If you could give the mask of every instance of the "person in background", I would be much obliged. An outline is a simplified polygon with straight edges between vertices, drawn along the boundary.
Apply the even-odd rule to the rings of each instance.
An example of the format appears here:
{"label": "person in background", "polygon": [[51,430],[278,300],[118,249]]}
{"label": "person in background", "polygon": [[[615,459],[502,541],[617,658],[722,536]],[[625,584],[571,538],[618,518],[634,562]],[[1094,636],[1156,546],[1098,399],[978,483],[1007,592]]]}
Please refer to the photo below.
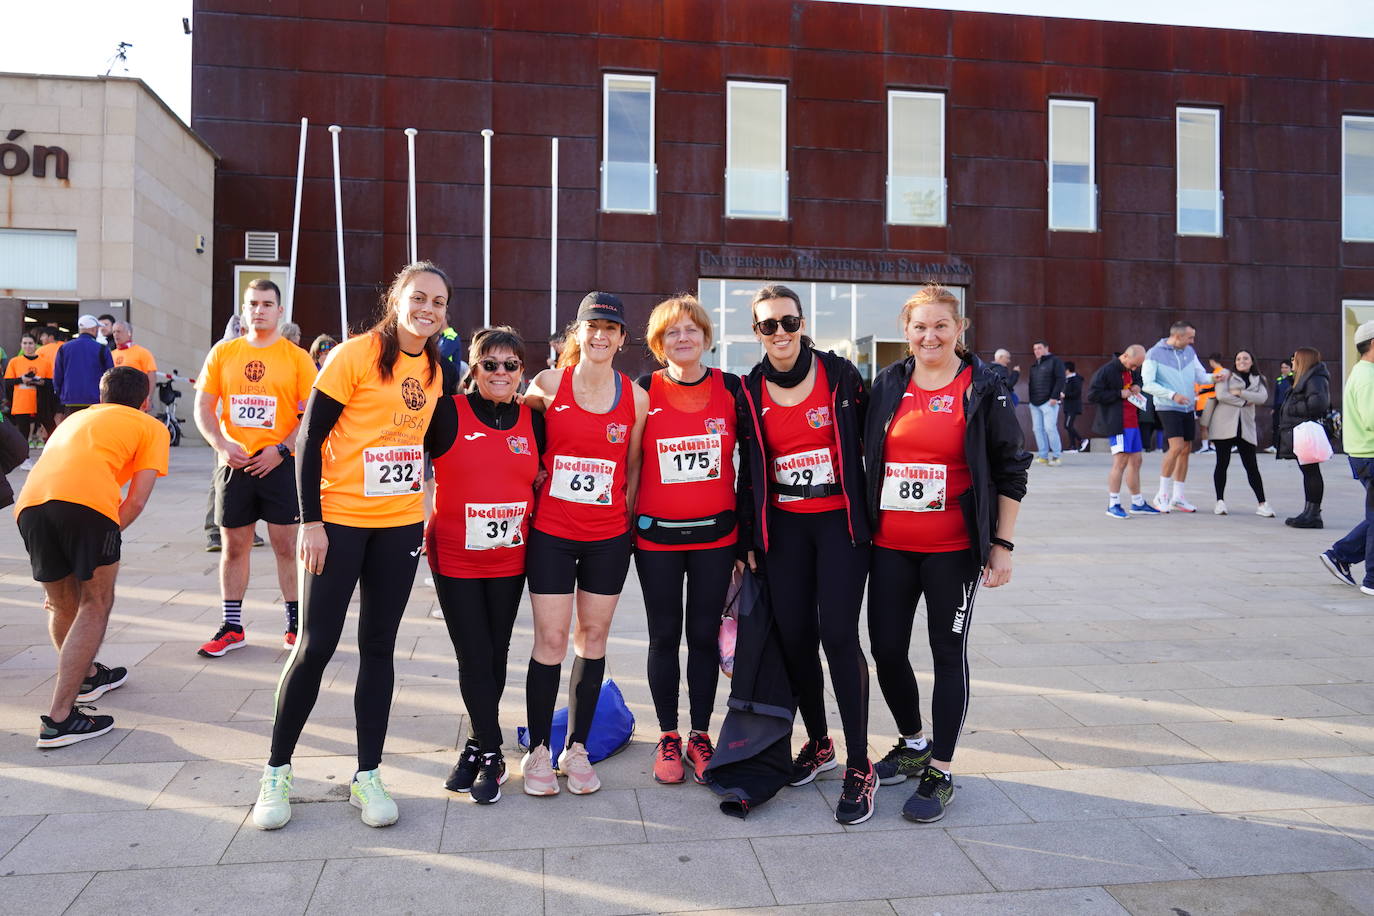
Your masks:
{"label": "person in background", "polygon": [[[1140,470],[1143,444],[1140,426],[1141,404],[1149,404],[1142,394],[1140,368],[1145,358],[1145,351],[1142,345],[1134,344],[1129,346],[1116,358],[1103,365],[1095,374],[1089,386],[1087,400],[1096,406],[1092,430],[1095,435],[1106,437],[1113,460],[1108,476],[1108,505],[1106,515],[1119,519],[1126,519],[1133,515],[1153,515],[1161,513],[1146,502],[1140,491]],[[1131,497],[1129,511],[1121,505],[1120,492],[1123,479]]]}
{"label": "person in background", "polygon": [[45,428],[55,428],[63,418],[62,408],[53,379],[57,353],[61,346],[56,329],[50,326],[42,325],[33,330],[39,345],[37,352],[44,361],[38,375],[47,382],[39,388],[38,404],[40,423],[46,418]]}
{"label": "person in background", "polygon": [[1083,378],[1076,373],[1076,364],[1071,361],[1065,361],[1065,380],[1062,403],[1064,426],[1067,438],[1067,448],[1081,452],[1087,452],[1091,442],[1078,434],[1075,424],[1077,419],[1083,412]]}
{"label": "person in background", "polygon": [[298,347],[301,347],[301,329],[299,325],[293,322],[283,322],[280,328],[280,336]]}
{"label": "person in background", "polygon": [[107,314],[97,316],[100,326],[97,336],[97,342],[113,351],[117,345],[114,339],[113,331],[116,320],[113,315]]}
{"label": "person in background", "polygon": [[103,373],[114,366],[110,350],[97,341],[97,333],[101,324],[93,315],[83,315],[78,320],[79,335],[61,346],[57,354],[54,369],[54,382],[65,413],[69,414],[99,402],[99,387]]}
{"label": "person in background", "polygon": [[1151,398],[1169,448],[1162,461],[1159,490],[1154,500],[1154,506],[1162,512],[1179,511],[1192,514],[1197,508],[1187,501],[1184,490],[1192,443],[1196,434],[1196,417],[1194,411],[1194,385],[1224,378],[1225,370],[1218,370],[1215,376],[1202,368],[1193,346],[1197,331],[1189,321],[1179,320],[1171,324],[1168,336],[1159,340],[1148,352],[1142,370],[1143,390]]}
{"label": "person in background", "polygon": [[1066,373],[1063,361],[1051,352],[1046,341],[1036,341],[1032,347],[1037,360],[1030,371],[1029,392],[1033,430],[1036,444],[1036,463],[1058,466],[1061,462],[1061,443],[1058,428],[1058,417]]}
{"label": "person in background", "polygon": [[1274,402],[1271,412],[1271,439],[1269,447],[1264,450],[1271,453],[1277,453],[1279,441],[1279,423],[1283,404],[1293,384],[1293,368],[1290,359],[1281,360],[1279,373],[1275,380],[1274,389]]}
{"label": "person in background", "polygon": [[1230,455],[1233,446],[1240,455],[1249,483],[1258,503],[1256,514],[1271,519],[1275,514],[1266,502],[1263,485],[1256,458],[1257,430],[1255,419],[1256,406],[1268,400],[1267,386],[1262,375],[1255,370],[1253,355],[1245,349],[1236,354],[1233,372],[1225,379],[1216,383],[1215,399],[1209,428],[1217,456],[1213,479],[1216,496],[1215,515],[1227,515],[1227,507],[1224,498]]}
{"label": "person in background", "polygon": [[[1303,347],[1296,350],[1293,357],[1294,383],[1285,399],[1280,419],[1277,457],[1281,459],[1295,459],[1293,435],[1297,426],[1309,420],[1320,423],[1325,419],[1331,407],[1329,371],[1315,348]],[[1299,528],[1322,528],[1321,507],[1324,494],[1324,483],[1320,463],[1299,464],[1302,473],[1305,504],[1301,514],[1284,520],[1286,525]]]}
{"label": "person in background", "polygon": [[1019,404],[1019,399],[1015,393],[1015,386],[1019,382],[1021,370],[1019,366],[1013,366],[1010,352],[1003,348],[995,351],[992,362],[987,364],[989,370],[999,377],[1003,382],[1011,395],[1013,407]]}
{"label": "person in background", "polygon": [[[1320,556],[1321,561],[1336,578],[1347,585],[1358,587],[1363,594],[1374,597],[1374,320],[1363,322],[1356,330],[1353,340],[1359,358],[1352,369],[1343,390],[1343,444],[1354,476],[1365,489],[1364,518],[1347,535],[1336,542]],[[1351,570],[1351,565],[1362,562],[1365,568],[1362,582],[1357,582]]]}
{"label": "person in background", "polygon": [[[112,329],[115,345],[112,357],[115,365],[131,365],[144,372],[149,378],[150,392],[154,392],[157,381],[157,365],[152,353],[146,348],[133,342],[133,329],[127,321],[116,321]],[[148,413],[153,413],[151,393],[141,409]]]}
{"label": "person in background", "polygon": [[337,344],[336,340],[327,334],[320,334],[312,343],[309,349],[309,355],[318,370],[322,367],[329,354]]}
{"label": "person in background", "polygon": [[[21,339],[21,352],[9,361],[5,370],[5,393],[11,418],[30,446],[40,425],[49,437],[54,429],[50,414],[45,418],[42,412],[42,394],[50,385],[51,368],[46,366],[47,358],[39,353],[36,337],[33,333],[25,333]],[[33,466],[26,456],[19,469],[28,470]]]}
{"label": "person in background", "polygon": [[[1195,384],[1195,413],[1198,423],[1198,432],[1200,443],[1199,452],[1208,453],[1215,451],[1209,439],[1208,407],[1214,402],[1216,387],[1216,382]],[[1222,357],[1220,353],[1209,354],[1208,361],[1209,368],[1214,373],[1223,368]]]}

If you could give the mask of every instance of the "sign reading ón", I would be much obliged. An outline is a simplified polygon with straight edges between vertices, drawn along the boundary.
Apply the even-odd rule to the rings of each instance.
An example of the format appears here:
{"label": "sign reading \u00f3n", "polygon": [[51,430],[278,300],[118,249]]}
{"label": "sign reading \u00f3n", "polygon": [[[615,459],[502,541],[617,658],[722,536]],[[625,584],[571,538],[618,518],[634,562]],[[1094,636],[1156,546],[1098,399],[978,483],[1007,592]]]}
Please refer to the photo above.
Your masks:
{"label": "sign reading \u00f3n", "polygon": [[829,273],[847,273],[864,275],[968,278],[973,276],[972,266],[961,263],[939,262],[920,262],[905,257],[887,258],[852,257],[823,257],[809,251],[786,251],[768,255],[738,254],[728,249],[711,250],[698,249],[698,268],[703,271],[722,268],[727,269],[767,272],[774,275]]}
{"label": "sign reading \u00f3n", "polygon": [[26,133],[21,129],[11,129],[6,136],[6,142],[0,144],[0,175],[11,177],[21,175],[31,170],[34,177],[42,178],[47,176],[47,166],[50,159],[55,163],[54,174],[60,180],[68,180],[69,170],[69,154],[64,148],[53,146],[35,145],[31,152],[15,142]]}

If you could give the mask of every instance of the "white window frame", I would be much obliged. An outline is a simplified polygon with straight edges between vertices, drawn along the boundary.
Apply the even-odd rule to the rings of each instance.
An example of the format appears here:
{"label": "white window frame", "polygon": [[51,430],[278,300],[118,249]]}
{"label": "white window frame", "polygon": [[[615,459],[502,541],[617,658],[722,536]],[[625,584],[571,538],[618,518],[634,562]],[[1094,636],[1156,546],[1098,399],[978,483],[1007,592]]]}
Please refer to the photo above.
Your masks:
{"label": "white window frame", "polygon": [[[726,132],[725,217],[732,219],[747,219],[785,221],[789,219],[789,173],[787,167],[787,130],[788,126],[787,107],[787,84],[776,82],[729,80],[726,84]],[[781,181],[781,210],[778,216],[762,216],[752,213],[737,213],[733,211],[730,176],[730,155],[732,148],[733,121],[731,103],[731,90],[735,87],[773,91],[779,93],[780,103],[779,158]]]}
{"label": "white window frame", "polygon": [[[1049,98],[1048,103],[1047,165],[1047,226],[1052,231],[1079,232],[1099,232],[1098,205],[1098,192],[1096,180],[1096,144],[1095,101],[1060,98]],[[1055,111],[1056,107],[1075,108],[1086,108],[1090,113],[1088,128],[1088,184],[1091,200],[1089,211],[1090,227],[1072,226],[1055,226],[1053,220],[1054,209],[1053,202],[1053,176],[1054,156],[1053,147]]]}
{"label": "white window frame", "polygon": [[1374,127],[1374,116],[1360,115],[1343,115],[1341,123],[1341,204],[1342,242],[1374,242],[1374,237],[1366,237],[1350,235],[1347,230],[1347,219],[1346,206],[1348,197],[1347,192],[1347,180],[1348,176],[1347,161],[1347,135],[1348,125],[1353,122],[1364,122]]}
{"label": "white window frame", "polygon": [[[887,143],[888,149],[887,172],[887,224],[894,225],[944,226],[948,223],[948,202],[946,166],[947,139],[946,134],[946,94],[941,92],[929,92],[905,90],[889,90],[887,110]],[[939,101],[939,129],[940,149],[939,158],[941,191],[939,215],[937,221],[932,222],[913,219],[897,219],[894,211],[891,190],[894,173],[895,147],[894,114],[895,101],[902,98],[911,98],[935,100]]]}
{"label": "white window frame", "polygon": [[[602,158],[600,163],[601,183],[600,203],[602,212],[612,212],[652,214],[657,211],[656,114],[656,77],[649,75],[608,72],[603,74]],[[623,82],[635,82],[648,84],[649,90],[649,189],[650,209],[626,209],[610,207],[608,201],[608,184],[605,165],[609,162],[609,121],[610,107],[609,102],[610,84],[612,80]]]}
{"label": "white window frame", "polygon": [[[1175,164],[1176,180],[1176,234],[1180,236],[1205,237],[1222,237],[1224,224],[1224,196],[1221,184],[1221,132],[1222,110],[1215,108],[1177,106],[1175,119],[1176,135],[1176,160]],[[1214,185],[1216,190],[1215,220],[1213,232],[1185,231],[1182,225],[1181,195],[1184,189],[1181,185],[1182,173],[1182,117],[1186,115],[1206,115],[1212,118],[1214,155],[1213,166]]]}

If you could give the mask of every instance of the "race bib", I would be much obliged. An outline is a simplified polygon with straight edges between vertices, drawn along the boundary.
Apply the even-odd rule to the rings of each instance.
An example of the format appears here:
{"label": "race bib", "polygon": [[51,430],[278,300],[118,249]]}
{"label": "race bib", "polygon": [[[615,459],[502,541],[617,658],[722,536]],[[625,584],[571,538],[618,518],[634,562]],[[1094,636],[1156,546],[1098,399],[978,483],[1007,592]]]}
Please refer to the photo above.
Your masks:
{"label": "race bib", "polygon": [[421,446],[407,446],[397,445],[368,448],[363,449],[364,477],[364,495],[368,497],[381,497],[421,493],[423,484],[423,450]]}
{"label": "race bib", "polygon": [[248,395],[238,394],[230,396],[229,418],[232,425],[243,428],[271,429],[275,427],[276,397],[268,395]]}
{"label": "race bib", "polygon": [[[821,448],[774,458],[774,476],[777,483],[790,486],[807,486],[825,484],[832,484],[836,482],[829,448]],[[804,497],[777,494],[777,502],[787,502],[800,500]]]}
{"label": "race bib", "polygon": [[944,510],[947,476],[946,466],[941,464],[901,463],[889,462],[884,465],[884,474],[880,497],[880,509],[887,511],[899,511],[922,512]]}
{"label": "race bib", "polygon": [[550,495],[555,498],[578,503],[604,505],[611,505],[616,462],[609,460],[556,455],[553,460],[550,482]]}
{"label": "race bib", "polygon": [[721,472],[721,436],[714,434],[659,439],[656,444],[659,464],[660,478],[664,484],[698,482],[719,479]]}
{"label": "race bib", "polygon": [[465,504],[465,545],[468,550],[484,550],[498,548],[517,547],[523,545],[522,525],[529,505],[525,502],[480,504]]}

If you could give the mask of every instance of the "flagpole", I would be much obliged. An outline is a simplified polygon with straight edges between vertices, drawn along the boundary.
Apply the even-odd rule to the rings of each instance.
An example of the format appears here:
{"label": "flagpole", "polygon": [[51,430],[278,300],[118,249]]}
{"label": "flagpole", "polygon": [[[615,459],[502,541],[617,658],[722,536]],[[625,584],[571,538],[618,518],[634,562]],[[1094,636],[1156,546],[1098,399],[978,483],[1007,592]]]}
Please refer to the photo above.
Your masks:
{"label": "flagpole", "polygon": [[302,202],[303,180],[307,140],[308,118],[302,117],[299,143],[298,164],[291,241],[290,266],[288,272],[288,288],[285,306],[286,321],[291,321],[294,308],[294,296],[298,251],[299,230]]}
{"label": "flagpole", "polygon": [[418,259],[417,221],[416,202],[415,142],[418,131],[412,127],[406,128],[404,132],[407,138],[409,171],[408,186],[409,242],[409,261],[414,264]]}
{"label": "flagpole", "polygon": [[491,182],[492,138],[495,132],[488,128],[481,131],[483,139],[484,179],[483,212],[483,327],[489,327],[491,319],[490,299],[491,285]]}
{"label": "flagpole", "polygon": [[332,141],[334,184],[335,216],[336,229],[341,331],[341,340],[348,339],[348,322],[343,229],[341,192],[339,137],[342,128],[337,124],[328,126]]}
{"label": "flagpole", "polygon": [[550,267],[549,343],[551,357],[555,356],[553,342],[558,332],[557,310],[558,236],[558,194],[559,172],[559,139],[555,136],[551,141],[551,222]]}

